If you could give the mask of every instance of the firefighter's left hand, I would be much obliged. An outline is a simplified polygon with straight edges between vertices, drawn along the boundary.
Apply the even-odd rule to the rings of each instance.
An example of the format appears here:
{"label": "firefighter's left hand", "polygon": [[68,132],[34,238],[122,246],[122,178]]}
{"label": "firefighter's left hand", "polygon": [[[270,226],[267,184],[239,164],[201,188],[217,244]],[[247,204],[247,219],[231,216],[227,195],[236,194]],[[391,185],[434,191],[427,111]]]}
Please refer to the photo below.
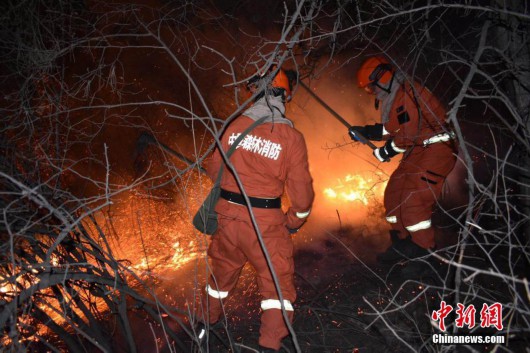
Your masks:
{"label": "firefighter's left hand", "polygon": [[363,126],[351,126],[348,130],[348,132],[352,140],[356,141],[360,141],[361,140],[359,136],[360,133],[363,137],[365,134],[365,127]]}

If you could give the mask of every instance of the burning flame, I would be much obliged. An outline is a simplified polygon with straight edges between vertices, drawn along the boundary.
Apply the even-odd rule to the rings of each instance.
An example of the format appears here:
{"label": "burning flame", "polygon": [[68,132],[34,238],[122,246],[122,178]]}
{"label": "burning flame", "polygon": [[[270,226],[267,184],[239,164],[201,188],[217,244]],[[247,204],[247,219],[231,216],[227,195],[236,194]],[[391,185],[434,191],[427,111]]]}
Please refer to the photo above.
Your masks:
{"label": "burning flame", "polygon": [[[202,186],[205,180],[200,180],[192,174],[186,184],[187,189],[183,194],[185,198],[175,197],[168,193],[164,198],[144,197],[142,193],[125,193],[115,198],[111,213],[100,212],[95,217],[99,225],[106,230],[106,236],[116,258],[128,260],[128,268],[140,275],[153,276],[165,276],[170,271],[177,271],[205,253],[206,241],[203,235],[196,232],[191,224],[190,215],[202,200],[208,185]],[[99,230],[88,224],[84,226],[97,238]]]}
{"label": "burning flame", "polygon": [[382,175],[383,174],[377,173],[372,176],[364,176],[360,174],[348,174],[343,178],[338,178],[335,186],[333,186],[324,188],[323,192],[328,200],[342,202],[353,202],[358,201],[367,206],[371,202],[382,198],[387,181],[383,180]]}
{"label": "burning flame", "polygon": [[189,262],[197,258],[199,255],[195,242],[192,240],[183,246],[180,241],[176,241],[171,247],[168,254],[167,253],[162,256],[155,256],[151,255],[148,259],[144,257],[136,260],[137,263],[131,266],[133,269],[144,271],[152,271],[155,267],[158,272],[162,272],[165,270],[175,270],[181,268]]}

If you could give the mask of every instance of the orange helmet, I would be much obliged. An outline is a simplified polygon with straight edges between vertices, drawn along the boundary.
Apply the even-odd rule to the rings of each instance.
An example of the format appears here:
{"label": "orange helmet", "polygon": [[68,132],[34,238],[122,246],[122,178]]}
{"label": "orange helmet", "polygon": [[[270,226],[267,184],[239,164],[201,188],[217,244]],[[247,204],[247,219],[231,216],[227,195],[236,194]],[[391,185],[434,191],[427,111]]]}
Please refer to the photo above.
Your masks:
{"label": "orange helmet", "polygon": [[[280,68],[273,79],[270,86],[272,89],[272,94],[276,96],[278,95],[282,95],[285,101],[291,101],[292,83],[297,80],[297,75],[295,71],[290,70],[286,71]],[[257,82],[263,79],[267,74],[258,74],[251,78],[247,83],[247,88],[250,92],[252,87],[256,87]],[[269,70],[268,73],[272,72],[277,68],[274,64]],[[259,99],[260,95],[256,98]]]}
{"label": "orange helmet", "polygon": [[369,85],[374,84],[378,84],[385,85],[391,80],[393,73],[392,66],[384,57],[380,56],[374,56],[376,57],[371,57],[365,60],[357,72],[357,79],[359,87],[371,91]]}
{"label": "orange helmet", "polygon": [[284,90],[284,98],[287,102],[291,100],[291,96],[292,84],[288,76],[284,70],[283,69],[279,69],[271,84],[273,88],[279,88]]}

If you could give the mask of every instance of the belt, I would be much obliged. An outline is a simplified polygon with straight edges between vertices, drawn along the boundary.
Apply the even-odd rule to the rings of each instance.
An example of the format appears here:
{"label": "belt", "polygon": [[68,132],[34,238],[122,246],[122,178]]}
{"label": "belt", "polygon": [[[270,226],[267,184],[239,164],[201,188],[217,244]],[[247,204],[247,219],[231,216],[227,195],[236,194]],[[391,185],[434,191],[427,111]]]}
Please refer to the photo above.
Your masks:
{"label": "belt", "polygon": [[440,142],[445,142],[456,138],[456,134],[452,131],[447,133],[442,133],[431,137],[423,141],[423,145],[424,147],[428,145]]}
{"label": "belt", "polygon": [[[274,209],[281,208],[281,197],[270,199],[272,198],[263,198],[251,197],[249,196],[248,198],[252,207],[259,208],[265,208]],[[230,202],[246,206],[247,204],[242,194],[231,192],[221,188],[220,192],[220,196]]]}

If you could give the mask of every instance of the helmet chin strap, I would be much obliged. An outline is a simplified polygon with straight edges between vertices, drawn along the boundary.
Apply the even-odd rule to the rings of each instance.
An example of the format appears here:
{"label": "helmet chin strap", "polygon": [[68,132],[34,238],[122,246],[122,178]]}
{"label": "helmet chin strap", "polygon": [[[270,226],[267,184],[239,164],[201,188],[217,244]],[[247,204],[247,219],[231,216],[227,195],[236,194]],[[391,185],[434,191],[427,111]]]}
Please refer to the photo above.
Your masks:
{"label": "helmet chin strap", "polygon": [[285,104],[288,100],[285,96],[285,90],[280,88],[272,88],[267,91],[266,88],[255,97],[254,102],[256,102],[267,94],[268,94],[275,97],[281,96],[283,104],[284,102]]}
{"label": "helmet chin strap", "polygon": [[[394,79],[394,73],[391,78],[391,79],[386,87],[381,85],[377,80],[374,84],[374,85],[379,88],[383,91],[389,94],[391,93],[391,89]],[[380,99],[378,98],[376,98],[374,104],[375,111],[379,109]]]}
{"label": "helmet chin strap", "polygon": [[376,83],[375,81],[375,86],[379,87],[382,90],[389,94],[390,94],[392,85],[394,80],[395,75],[393,74],[390,81],[389,82],[386,86],[386,87],[381,85],[378,81]]}

